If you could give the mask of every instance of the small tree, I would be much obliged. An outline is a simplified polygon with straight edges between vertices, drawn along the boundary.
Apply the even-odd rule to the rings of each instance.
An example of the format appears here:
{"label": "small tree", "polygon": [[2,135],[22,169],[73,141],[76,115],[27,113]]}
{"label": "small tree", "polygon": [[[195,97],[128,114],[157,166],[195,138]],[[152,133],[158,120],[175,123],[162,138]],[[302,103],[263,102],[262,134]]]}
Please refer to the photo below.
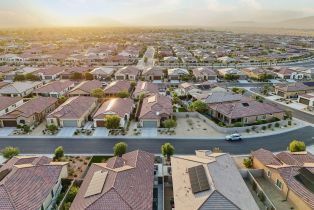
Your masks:
{"label": "small tree", "polygon": [[79,190],[80,189],[76,186],[72,186],[70,189],[66,199],[68,202],[73,202],[74,199]]}
{"label": "small tree", "polygon": [[195,111],[202,113],[206,113],[208,110],[208,105],[204,102],[200,100],[199,100],[192,102],[192,104],[190,106],[190,110]]}
{"label": "small tree", "polygon": [[1,151],[2,156],[5,158],[9,159],[15,156],[19,155],[20,152],[18,148],[10,146],[8,147],[7,147],[2,150]]}
{"label": "small tree", "polygon": [[22,74],[19,74],[15,75],[15,76],[13,80],[16,81],[24,81],[26,79],[24,75]]}
{"label": "small tree", "polygon": [[248,158],[243,159],[243,165],[247,168],[252,168],[253,166],[253,159],[250,157]]}
{"label": "small tree", "polygon": [[47,130],[48,130],[53,133],[58,130],[58,127],[56,125],[52,124],[47,126]]}
{"label": "small tree", "polygon": [[303,141],[293,140],[294,141],[290,142],[289,147],[290,152],[299,152],[304,151],[306,150],[306,146],[304,142]]}
{"label": "small tree", "polygon": [[173,147],[170,143],[166,143],[162,145],[161,148],[162,155],[167,158],[168,162],[169,161],[171,156],[173,155],[175,150],[174,145]]}
{"label": "small tree", "polygon": [[132,90],[136,85],[136,82],[135,81],[131,81],[130,84]]}
{"label": "small tree", "polygon": [[177,125],[176,121],[173,119],[168,119],[164,121],[163,124],[164,127],[169,129],[172,128],[176,127]]}
{"label": "small tree", "polygon": [[29,125],[23,125],[22,129],[24,133],[29,133],[31,130]]}
{"label": "small tree", "polygon": [[122,91],[120,92],[116,95],[120,98],[126,98],[130,96],[129,92],[125,91]]}
{"label": "small tree", "polygon": [[25,79],[31,81],[39,81],[40,79],[40,77],[31,73],[29,73],[25,75]]}
{"label": "small tree", "polygon": [[144,60],[145,65],[148,61],[148,59],[145,55]]}
{"label": "small tree", "polygon": [[83,79],[83,75],[82,74],[78,72],[74,72],[71,76],[70,78],[74,80],[79,80]]}
{"label": "small tree", "polygon": [[119,129],[120,125],[120,117],[116,115],[109,115],[105,117],[105,127],[109,129]]}
{"label": "small tree", "polygon": [[67,99],[68,98],[64,96],[60,96],[62,97],[58,98],[58,104],[63,104]]}
{"label": "small tree", "polygon": [[56,148],[54,154],[54,158],[52,159],[56,160],[60,160],[63,156],[64,158],[64,150],[62,146],[60,146]]}
{"label": "small tree", "polygon": [[92,89],[92,94],[90,94],[94,97],[99,98],[103,98],[104,96],[104,90],[101,88],[97,88],[93,90]]}
{"label": "small tree", "polygon": [[127,149],[127,144],[123,142],[118,142],[120,143],[115,144],[113,148],[114,154],[115,156],[119,156],[120,157],[124,154],[126,153]]}
{"label": "small tree", "polygon": [[94,78],[94,76],[90,73],[88,72],[84,74],[86,80],[93,80]]}

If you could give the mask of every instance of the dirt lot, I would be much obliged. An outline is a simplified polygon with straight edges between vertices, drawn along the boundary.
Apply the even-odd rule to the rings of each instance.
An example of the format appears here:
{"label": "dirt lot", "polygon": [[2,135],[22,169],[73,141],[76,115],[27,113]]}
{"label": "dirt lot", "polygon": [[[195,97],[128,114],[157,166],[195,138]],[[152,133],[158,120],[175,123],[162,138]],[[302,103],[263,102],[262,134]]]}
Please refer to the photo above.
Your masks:
{"label": "dirt lot", "polygon": [[222,134],[215,130],[209,125],[203,122],[201,119],[193,117],[188,117],[190,118],[177,118],[177,126],[175,130],[177,136],[192,137],[208,137],[206,136],[214,137],[212,136],[218,137],[222,137],[226,135],[224,134]]}

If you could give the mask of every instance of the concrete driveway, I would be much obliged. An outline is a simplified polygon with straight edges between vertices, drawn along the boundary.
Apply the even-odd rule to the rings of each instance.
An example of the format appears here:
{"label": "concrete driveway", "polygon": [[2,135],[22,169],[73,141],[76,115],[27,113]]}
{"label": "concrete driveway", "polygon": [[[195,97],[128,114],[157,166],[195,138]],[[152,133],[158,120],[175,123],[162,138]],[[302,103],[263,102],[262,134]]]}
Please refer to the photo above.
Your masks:
{"label": "concrete driveway", "polygon": [[75,127],[63,127],[65,128],[60,128],[60,130],[57,135],[59,137],[72,137],[77,128]]}
{"label": "concrete driveway", "polygon": [[144,137],[157,137],[157,134],[158,136],[157,128],[141,128],[141,136]]}
{"label": "concrete driveway", "polygon": [[7,136],[8,136],[17,128],[13,127],[3,127],[5,128],[0,128],[0,136],[4,137]]}
{"label": "concrete driveway", "polygon": [[107,137],[109,134],[109,130],[106,128],[98,127],[96,128],[95,129],[95,130],[93,134],[94,137]]}

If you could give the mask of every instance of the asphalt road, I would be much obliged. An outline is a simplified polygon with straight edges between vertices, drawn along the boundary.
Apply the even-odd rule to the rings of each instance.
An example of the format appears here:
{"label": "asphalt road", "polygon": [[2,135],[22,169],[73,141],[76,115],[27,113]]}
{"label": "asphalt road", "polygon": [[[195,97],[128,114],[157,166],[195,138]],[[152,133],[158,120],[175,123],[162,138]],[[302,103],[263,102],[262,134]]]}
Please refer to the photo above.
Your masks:
{"label": "asphalt road", "polygon": [[123,141],[127,143],[129,151],[139,149],[147,151],[156,154],[160,154],[161,145],[166,142],[169,142],[175,146],[175,154],[193,154],[196,149],[211,149],[218,147],[224,151],[233,154],[248,154],[250,151],[262,148],[268,149],[275,152],[285,150],[290,141],[296,139],[304,141],[308,145],[314,145],[314,128],[310,126],[296,130],[271,136],[252,138],[247,138],[240,142],[227,142],[224,140],[218,140],[184,139],[166,139],[146,138],[148,139],[112,138],[101,139],[89,138],[84,139],[82,138],[6,138],[0,139],[0,148],[3,148],[7,146],[12,146],[20,148],[22,154],[52,154],[54,150],[57,146],[63,146],[66,153],[69,154],[111,154],[114,144],[118,142]]}

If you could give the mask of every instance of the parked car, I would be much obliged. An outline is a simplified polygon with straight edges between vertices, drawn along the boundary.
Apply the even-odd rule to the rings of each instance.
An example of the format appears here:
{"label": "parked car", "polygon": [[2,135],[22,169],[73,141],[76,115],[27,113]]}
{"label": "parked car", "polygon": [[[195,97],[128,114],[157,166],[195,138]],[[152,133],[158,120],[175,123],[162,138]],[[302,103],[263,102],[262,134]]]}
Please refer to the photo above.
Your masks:
{"label": "parked car", "polygon": [[234,134],[233,134],[226,136],[226,140],[229,141],[241,141],[242,139],[241,135],[237,133],[236,133]]}

